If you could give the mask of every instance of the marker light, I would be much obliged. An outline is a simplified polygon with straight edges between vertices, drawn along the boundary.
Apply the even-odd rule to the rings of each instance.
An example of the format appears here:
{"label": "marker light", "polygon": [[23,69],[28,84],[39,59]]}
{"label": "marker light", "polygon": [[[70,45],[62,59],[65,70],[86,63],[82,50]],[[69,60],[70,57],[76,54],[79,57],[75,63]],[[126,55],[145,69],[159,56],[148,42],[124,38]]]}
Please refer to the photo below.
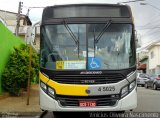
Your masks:
{"label": "marker light", "polygon": [[121,91],[121,97],[123,97],[127,95],[129,91],[128,90],[128,86],[125,86]]}
{"label": "marker light", "polygon": [[55,92],[52,88],[48,87],[48,94],[54,98],[55,96]]}
{"label": "marker light", "polygon": [[45,91],[47,90],[47,87],[45,83],[41,82],[40,83],[41,88]]}
{"label": "marker light", "polygon": [[132,90],[136,85],[136,81],[133,81],[129,86],[129,90],[132,91]]}

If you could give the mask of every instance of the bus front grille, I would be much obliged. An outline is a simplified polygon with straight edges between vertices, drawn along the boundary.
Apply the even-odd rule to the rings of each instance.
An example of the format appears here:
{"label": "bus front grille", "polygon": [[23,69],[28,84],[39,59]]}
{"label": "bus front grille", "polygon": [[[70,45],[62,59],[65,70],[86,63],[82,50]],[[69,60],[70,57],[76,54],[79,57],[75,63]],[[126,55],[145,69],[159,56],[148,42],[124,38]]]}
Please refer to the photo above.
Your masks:
{"label": "bus front grille", "polygon": [[79,102],[82,101],[96,101],[96,106],[114,106],[119,99],[119,94],[115,94],[117,95],[113,95],[97,96],[75,96],[77,97],[73,96],[67,96],[57,95],[56,99],[58,100],[61,105],[61,106],[68,107],[77,107],[79,106]]}
{"label": "bus front grille", "polygon": [[55,76],[55,78],[53,80],[59,83],[70,84],[88,84],[86,85],[95,84],[103,84],[116,83],[124,79],[125,78],[122,74],[116,73],[117,74],[113,73],[115,74],[100,75],[73,75],[75,74],[71,75],[59,75],[59,74]]}

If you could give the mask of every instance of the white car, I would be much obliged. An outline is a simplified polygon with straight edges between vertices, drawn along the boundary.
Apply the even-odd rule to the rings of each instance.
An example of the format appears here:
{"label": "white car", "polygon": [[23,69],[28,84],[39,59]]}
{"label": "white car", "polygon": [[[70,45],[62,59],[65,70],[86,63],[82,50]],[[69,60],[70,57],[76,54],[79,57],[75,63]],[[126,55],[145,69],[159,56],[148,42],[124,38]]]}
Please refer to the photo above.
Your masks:
{"label": "white car", "polygon": [[144,86],[146,81],[150,80],[149,79],[149,76],[147,74],[143,73],[137,73],[137,85],[139,85]]}

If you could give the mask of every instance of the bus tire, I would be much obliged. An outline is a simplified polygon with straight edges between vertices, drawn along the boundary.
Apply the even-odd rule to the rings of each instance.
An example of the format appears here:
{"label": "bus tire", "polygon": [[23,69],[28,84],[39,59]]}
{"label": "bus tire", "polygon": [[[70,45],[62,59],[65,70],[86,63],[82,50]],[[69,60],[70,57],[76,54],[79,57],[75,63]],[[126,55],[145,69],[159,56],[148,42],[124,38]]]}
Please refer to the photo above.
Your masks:
{"label": "bus tire", "polygon": [[63,112],[53,112],[54,117],[56,118],[60,118],[63,114]]}

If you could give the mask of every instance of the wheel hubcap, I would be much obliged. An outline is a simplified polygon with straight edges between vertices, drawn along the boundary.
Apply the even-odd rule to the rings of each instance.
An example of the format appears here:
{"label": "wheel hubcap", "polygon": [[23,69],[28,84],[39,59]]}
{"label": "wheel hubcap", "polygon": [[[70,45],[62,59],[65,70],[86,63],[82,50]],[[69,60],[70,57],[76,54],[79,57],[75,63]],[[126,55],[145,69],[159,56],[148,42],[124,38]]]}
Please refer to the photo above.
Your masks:
{"label": "wheel hubcap", "polygon": [[154,89],[156,89],[156,85],[154,83]]}

